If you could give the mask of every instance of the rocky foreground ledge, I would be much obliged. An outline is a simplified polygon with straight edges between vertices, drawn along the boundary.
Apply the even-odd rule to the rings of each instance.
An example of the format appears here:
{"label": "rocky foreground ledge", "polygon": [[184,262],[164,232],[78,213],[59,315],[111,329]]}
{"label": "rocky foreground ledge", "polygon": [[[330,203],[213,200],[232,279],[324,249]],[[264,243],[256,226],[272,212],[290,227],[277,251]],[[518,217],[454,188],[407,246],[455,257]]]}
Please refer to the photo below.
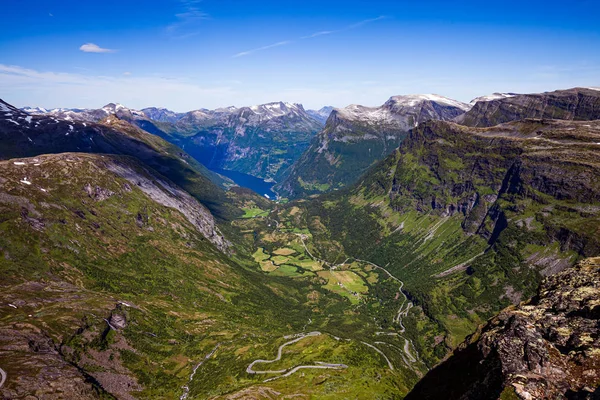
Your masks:
{"label": "rocky foreground ledge", "polygon": [[526,399],[600,399],[600,257],[585,259],[574,267],[545,279],[535,297],[519,306],[507,308],[472,335],[447,359],[427,374],[405,399]]}

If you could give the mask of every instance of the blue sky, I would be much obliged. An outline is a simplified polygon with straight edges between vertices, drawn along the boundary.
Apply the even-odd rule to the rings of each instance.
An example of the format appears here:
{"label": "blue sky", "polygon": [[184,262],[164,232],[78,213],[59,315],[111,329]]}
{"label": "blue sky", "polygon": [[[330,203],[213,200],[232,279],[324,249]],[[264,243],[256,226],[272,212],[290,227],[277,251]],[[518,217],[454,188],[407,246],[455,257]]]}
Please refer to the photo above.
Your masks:
{"label": "blue sky", "polygon": [[249,0],[75,1],[2,0],[0,19],[0,97],[18,106],[69,107],[98,107],[113,101],[135,108],[160,105],[178,111],[234,105],[241,106],[280,100],[303,103],[307,109],[330,105],[341,107],[349,104],[380,105],[393,94],[436,93],[464,101],[493,92],[538,92],[578,86],[600,86],[600,2],[587,0],[555,1],[429,1]]}

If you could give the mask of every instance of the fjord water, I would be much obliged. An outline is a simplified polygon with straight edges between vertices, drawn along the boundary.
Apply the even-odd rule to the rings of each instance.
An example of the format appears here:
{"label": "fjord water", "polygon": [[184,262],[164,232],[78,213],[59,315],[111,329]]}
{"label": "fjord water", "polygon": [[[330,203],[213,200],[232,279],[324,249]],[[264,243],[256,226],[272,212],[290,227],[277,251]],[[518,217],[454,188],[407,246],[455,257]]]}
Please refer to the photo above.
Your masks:
{"label": "fjord water", "polygon": [[261,195],[272,199],[276,199],[276,194],[271,190],[276,182],[268,182],[260,178],[251,175],[236,171],[220,169],[213,169],[212,171],[227,177],[231,179],[238,185],[243,187],[248,188]]}

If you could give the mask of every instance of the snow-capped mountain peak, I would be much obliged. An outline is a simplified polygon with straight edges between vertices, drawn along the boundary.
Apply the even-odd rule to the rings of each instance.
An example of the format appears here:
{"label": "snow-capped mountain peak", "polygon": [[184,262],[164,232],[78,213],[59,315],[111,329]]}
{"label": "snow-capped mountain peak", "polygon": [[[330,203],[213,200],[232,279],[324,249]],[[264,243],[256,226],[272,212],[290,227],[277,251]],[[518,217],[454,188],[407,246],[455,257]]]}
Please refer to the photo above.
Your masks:
{"label": "snow-capped mountain peak", "polygon": [[48,112],[48,110],[44,108],[40,107],[25,107],[21,108],[21,110],[29,114],[33,115],[44,114]]}
{"label": "snow-capped mountain peak", "polygon": [[186,114],[175,112],[163,107],[148,107],[150,108],[145,108],[141,110],[145,116],[152,120],[163,122],[167,122],[174,123],[180,119]]}
{"label": "snow-capped mountain peak", "polygon": [[434,102],[442,105],[454,107],[467,111],[470,107],[469,105],[456,100],[445,97],[440,95],[434,94],[415,94],[409,95],[394,96],[390,98],[386,104],[393,106],[415,107],[424,102]]}
{"label": "snow-capped mountain peak", "polygon": [[292,113],[296,112],[304,111],[302,105],[289,103],[285,102],[271,102],[273,103],[268,103],[249,107],[254,113],[273,117],[277,116],[281,116]]}
{"label": "snow-capped mountain peak", "polygon": [[[463,113],[471,108],[469,105],[443,96],[432,94],[420,94],[416,95],[409,95],[393,96],[380,107],[367,107],[355,104],[339,109],[333,109],[331,124],[339,124],[339,119],[354,123],[361,123],[373,125],[389,125],[405,131],[416,126],[420,123],[433,119],[449,120]],[[343,124],[337,126],[343,127]]]}

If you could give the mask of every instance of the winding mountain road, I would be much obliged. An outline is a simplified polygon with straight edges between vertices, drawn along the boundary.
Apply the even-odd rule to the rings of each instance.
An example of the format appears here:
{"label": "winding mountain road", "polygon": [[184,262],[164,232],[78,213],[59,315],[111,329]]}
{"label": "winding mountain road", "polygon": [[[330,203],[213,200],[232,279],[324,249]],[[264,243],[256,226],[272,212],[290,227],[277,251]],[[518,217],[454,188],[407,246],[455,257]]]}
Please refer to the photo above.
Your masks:
{"label": "winding mountain road", "polygon": [[[360,342],[363,344],[373,349],[383,357],[386,361],[390,370],[394,371],[394,367],[393,365],[389,359],[382,350],[381,350],[373,345],[366,342]],[[375,342],[378,343],[386,344],[387,343],[381,342]]]}
{"label": "winding mountain road", "polygon": [[405,333],[405,328],[402,322],[402,317],[406,317],[410,309],[414,305],[408,299],[402,290],[404,285],[404,282],[394,276],[385,268],[366,260],[354,259],[356,261],[366,263],[372,266],[377,269],[384,271],[390,278],[394,280],[400,284],[399,293],[404,297],[404,301],[403,301],[397,314],[393,321],[399,324],[401,329],[400,333]]}
{"label": "winding mountain road", "polygon": [[[300,334],[294,335],[295,339],[289,341],[279,346],[276,358],[272,360],[268,360],[258,359],[254,361],[247,367],[246,372],[250,374],[283,374],[279,376],[267,379],[263,382],[266,382],[289,376],[301,369],[344,369],[348,366],[344,364],[335,364],[320,362],[314,362],[318,365],[303,365],[297,366],[291,369],[275,370],[257,371],[252,368],[257,364],[264,364],[276,362],[281,360],[283,348],[289,345],[302,340],[308,337],[321,335],[321,332],[316,331],[305,334]],[[289,336],[285,338],[291,338]]]}
{"label": "winding mountain road", "polygon": [[332,364],[328,363],[316,362],[319,365],[311,365],[313,366],[304,365],[295,367],[286,373],[282,375],[264,380],[264,382],[267,382],[289,376],[301,369],[344,369],[348,366],[344,364]]}
{"label": "winding mountain road", "polygon": [[[375,268],[383,271],[392,279],[399,283],[399,292],[404,298],[404,299],[396,315],[392,321],[396,323],[400,326],[400,333],[404,333],[406,329],[402,322],[402,318],[407,316],[409,311],[413,306],[413,303],[409,301],[407,297],[402,290],[404,285],[404,282],[392,275],[387,269],[369,261],[355,258],[348,258],[343,263],[334,265],[313,255],[309,250],[304,240],[304,235],[300,234],[295,234],[299,237],[306,252],[312,259],[330,267],[330,268],[344,265],[347,261],[352,260],[368,264]],[[409,346],[412,345],[413,349],[416,349],[414,345],[410,339],[402,337],[396,333],[390,333],[391,335],[395,334],[405,339],[404,351],[411,362],[416,362],[416,359],[414,355],[410,353]],[[386,358],[389,367],[393,370],[391,363],[387,357]],[[372,345],[367,345],[377,351],[383,353],[378,349]],[[378,332],[377,335],[385,333],[383,332]]]}

